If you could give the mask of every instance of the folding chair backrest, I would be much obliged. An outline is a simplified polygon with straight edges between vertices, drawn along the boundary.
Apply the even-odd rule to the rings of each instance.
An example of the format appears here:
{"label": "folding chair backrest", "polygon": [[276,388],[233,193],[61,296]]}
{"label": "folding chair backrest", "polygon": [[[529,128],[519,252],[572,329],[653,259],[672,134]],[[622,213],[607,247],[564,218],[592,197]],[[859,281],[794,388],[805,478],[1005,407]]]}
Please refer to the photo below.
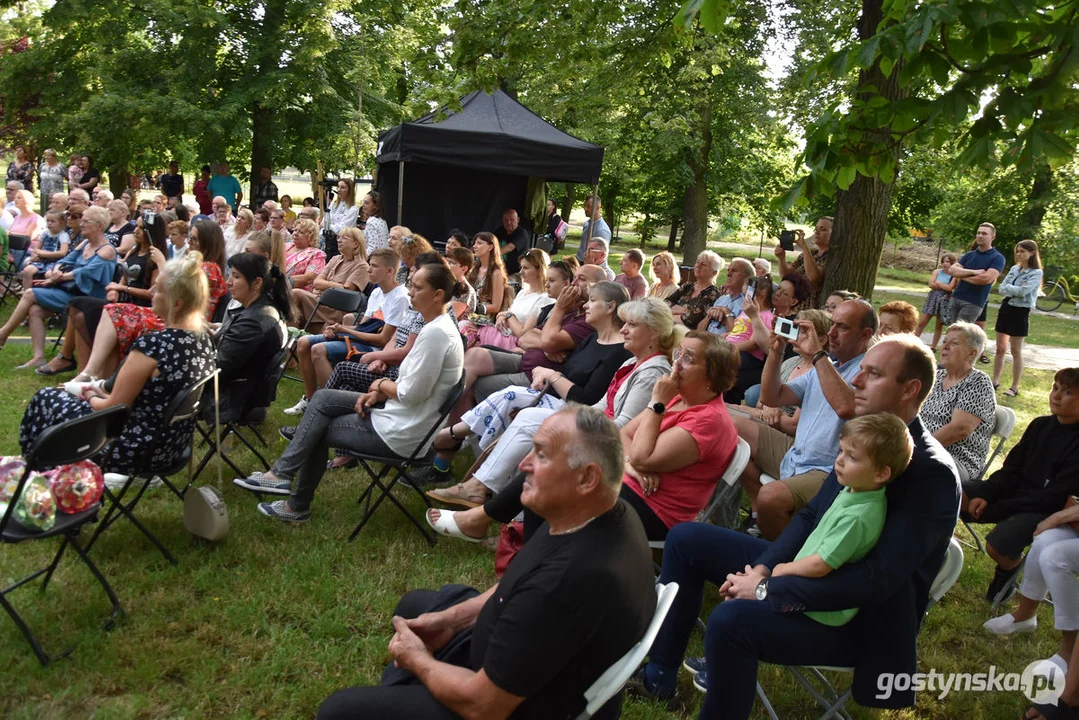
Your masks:
{"label": "folding chair backrest", "polygon": [[739,437],[736,449],[726,470],[723,474],[722,479],[727,485],[732,486],[738,481],[747,466],[750,459],[751,450],[747,441]]}
{"label": "folding chair backrest", "polygon": [[36,439],[26,455],[26,469],[4,514],[0,527],[5,527],[31,471],[78,462],[95,456],[105,448],[108,442],[121,434],[131,409],[125,405],[118,405],[64,422],[47,429]]}
{"label": "folding chair backrest", "polygon": [[322,292],[318,299],[318,305],[325,306],[346,313],[354,313],[366,306],[366,298],[361,292],[349,290],[341,288],[329,288]]}
{"label": "folding chair backrest", "polygon": [[423,450],[427,445],[430,439],[440,429],[454,407],[463,395],[465,386],[465,378],[463,372],[460,378],[439,407],[439,417],[425,435],[414,451],[411,459],[415,459],[423,454]]}
{"label": "folding chair backrest", "polygon": [[616,694],[621,690],[625,683],[644,659],[651,647],[678,592],[678,584],[673,582],[665,585],[657,584],[656,588],[658,596],[655,614],[643,638],[601,675],[585,692],[586,708],[577,716],[577,720],[589,718],[597,712]]}
{"label": "folding chair backrest", "polygon": [[983,478],[995,460],[1001,453],[1006,442],[1015,428],[1016,422],[1016,416],[1013,410],[1007,407],[999,405],[996,408],[992,436],[997,438],[990,454],[983,466],[979,479]]}
{"label": "folding chair backrest", "polygon": [[202,396],[207,384],[211,383],[220,371],[216,369],[192,384],[175,395],[166,408],[162,416],[162,422],[156,437],[144,450],[139,467],[146,471],[152,470],[153,458],[158,448],[169,435],[168,428],[184,422],[190,422],[192,433],[194,429],[194,421],[198,414]]}
{"label": "folding chair backrest", "polygon": [[24,251],[30,248],[31,240],[30,236],[19,234],[12,234],[8,236],[9,242],[9,250],[14,251]]}
{"label": "folding chair backrest", "polygon": [[956,538],[951,537],[944,561],[930,589],[929,607],[937,603],[957,581],[964,567],[964,556],[961,544]]}

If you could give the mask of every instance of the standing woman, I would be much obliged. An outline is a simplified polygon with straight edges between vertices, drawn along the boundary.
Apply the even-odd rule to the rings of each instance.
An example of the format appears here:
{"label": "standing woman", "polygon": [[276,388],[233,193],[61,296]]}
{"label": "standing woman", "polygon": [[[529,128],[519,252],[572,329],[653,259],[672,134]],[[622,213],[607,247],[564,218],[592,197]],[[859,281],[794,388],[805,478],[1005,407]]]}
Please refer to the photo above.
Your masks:
{"label": "standing woman", "polygon": [[1043,273],[1039,250],[1035,241],[1028,239],[1018,242],[1014,251],[1015,264],[1001,283],[999,291],[1004,298],[996,320],[996,347],[993,376],[993,386],[998,389],[1003,369],[1005,352],[1010,342],[1012,361],[1012,385],[1004,394],[1009,397],[1017,397],[1023,370],[1022,346],[1029,329],[1029,315],[1036,301],[1042,282]]}
{"label": "standing woman", "polygon": [[7,169],[6,180],[8,182],[16,181],[22,183],[24,188],[32,193],[33,185],[34,166],[27,154],[25,147],[22,145],[17,145],[14,149],[16,158],[9,165]]}
{"label": "standing woman", "polygon": [[[775,253],[779,266],[779,275],[784,278],[792,272],[803,275],[809,282],[812,289],[808,307],[817,309],[820,305],[820,294],[825,278],[833,224],[833,217],[825,216],[817,221],[813,235],[807,239],[801,230],[795,230],[795,241],[802,251],[800,256],[791,264],[787,264],[785,250],[780,246],[776,247]],[[813,240],[813,248],[809,244],[809,240]]]}
{"label": "standing woman", "polygon": [[368,251],[388,247],[388,227],[382,216],[383,212],[381,194],[373,190],[365,194],[361,207],[361,211],[364,221],[363,231]]}
{"label": "standing woman", "polygon": [[94,187],[98,185],[101,178],[100,171],[94,166],[92,156],[88,155],[82,155],[79,161],[82,172],[77,187],[82,189],[91,194]]}
{"label": "standing woman", "polygon": [[557,212],[557,207],[553,199],[548,198],[546,205],[546,217],[547,221],[546,234],[555,240],[552,249],[552,253],[558,252],[560,248],[560,241],[556,234],[557,229],[563,220]]}
{"label": "standing woman", "polygon": [[670,252],[664,251],[655,255],[652,259],[650,267],[650,273],[653,279],[653,283],[649,289],[648,297],[655,297],[665,300],[677,290],[678,286],[674,277],[677,264]]}
{"label": "standing woman", "polygon": [[39,165],[38,172],[41,193],[40,200],[41,214],[44,215],[53,194],[63,192],[66,175],[66,168],[59,162],[55,149],[49,148],[44,151],[44,161]]}
{"label": "standing woman", "polygon": [[356,226],[360,209],[355,203],[353,179],[343,178],[337,184],[338,196],[329,208],[324,220],[324,228],[338,234],[346,227]]}

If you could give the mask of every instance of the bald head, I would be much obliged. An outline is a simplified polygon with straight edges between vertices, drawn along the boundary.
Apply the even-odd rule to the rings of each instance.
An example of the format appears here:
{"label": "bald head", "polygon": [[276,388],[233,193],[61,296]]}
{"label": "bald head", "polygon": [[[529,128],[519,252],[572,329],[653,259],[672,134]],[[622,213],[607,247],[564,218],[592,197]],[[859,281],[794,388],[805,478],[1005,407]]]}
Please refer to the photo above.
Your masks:
{"label": "bald head", "polygon": [[607,276],[602,268],[593,264],[582,265],[578,270],[575,277],[580,282],[584,282],[588,285],[592,285],[606,280]]}

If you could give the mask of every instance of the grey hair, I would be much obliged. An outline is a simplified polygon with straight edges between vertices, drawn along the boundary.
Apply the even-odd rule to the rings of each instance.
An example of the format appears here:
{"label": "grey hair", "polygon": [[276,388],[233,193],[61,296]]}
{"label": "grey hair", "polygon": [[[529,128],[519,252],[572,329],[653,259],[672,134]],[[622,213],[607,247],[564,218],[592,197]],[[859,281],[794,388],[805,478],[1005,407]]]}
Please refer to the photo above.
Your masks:
{"label": "grey hair", "polygon": [[716,253],[709,250],[704,250],[698,256],[698,260],[704,259],[708,261],[714,272],[717,273],[724,268],[724,260]]}
{"label": "grey hair", "polygon": [[976,356],[981,355],[987,343],[987,337],[984,331],[976,324],[960,321],[951,324],[947,329],[947,332],[957,331],[963,334],[965,341],[969,348],[975,350]]}
{"label": "grey hair", "polygon": [[611,419],[601,410],[576,403],[568,403],[559,413],[574,416],[576,432],[564,447],[568,465],[573,469],[580,469],[593,462],[599,466],[604,484],[610,489],[617,493],[620,488],[624,471],[624,453],[619,429]]}
{"label": "grey hair", "polygon": [[619,307],[618,316],[624,322],[633,322],[645,326],[657,334],[660,345],[660,349],[666,352],[674,343],[674,322],[670,307],[666,302],[655,297],[647,297],[627,302]]}
{"label": "grey hair", "polygon": [[7,182],[6,187],[7,189],[16,190],[23,190],[26,188],[22,182],[16,180],[12,180]]}
{"label": "grey hair", "polygon": [[730,261],[729,268],[741,269],[747,280],[755,275],[755,271],[752,264],[744,258],[736,257]]}
{"label": "grey hair", "polygon": [[623,285],[610,281],[602,281],[591,285],[588,291],[590,295],[594,295],[604,302],[610,303],[614,303],[613,314],[615,318],[619,318],[619,310],[622,304],[629,301],[629,297],[628,292]]}
{"label": "grey hair", "polygon": [[771,272],[771,262],[764,258],[756,258],[752,263],[754,266],[759,267],[764,270],[766,274]]}

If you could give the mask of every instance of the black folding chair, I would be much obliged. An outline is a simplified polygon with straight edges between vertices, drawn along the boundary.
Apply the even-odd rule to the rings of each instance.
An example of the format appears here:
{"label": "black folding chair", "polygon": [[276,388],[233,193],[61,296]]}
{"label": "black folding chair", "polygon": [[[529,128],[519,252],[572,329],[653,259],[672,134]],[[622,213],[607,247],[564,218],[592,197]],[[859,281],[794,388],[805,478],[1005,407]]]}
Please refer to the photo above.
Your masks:
{"label": "black folding chair", "polygon": [[[219,418],[221,426],[220,442],[233,435],[257,457],[266,471],[270,470],[270,464],[251,440],[241,432],[241,428],[248,428],[264,448],[268,444],[258,429],[258,425],[265,421],[268,407],[245,406],[238,417],[223,416]],[[230,391],[235,392],[245,392],[243,385],[257,382],[261,383],[261,387],[255,389],[248,397],[266,397],[263,388],[275,388],[284,374],[289,349],[287,345],[279,350],[268,366],[268,374],[257,380],[243,380],[233,382]],[[200,417],[196,425],[196,430],[209,448],[191,476],[196,479],[218,450],[214,435],[214,417]],[[219,451],[222,459],[241,477],[246,477],[250,474],[238,467],[221,446]],[[269,397],[273,400],[273,392]]]}
{"label": "black folding chair", "polygon": [[[362,293],[341,288],[328,288],[319,295],[317,304],[305,321],[301,331],[301,337],[305,334],[310,324],[320,308],[324,306],[345,313],[361,313],[367,306],[367,297]],[[289,353],[286,365],[290,362],[297,359],[295,348],[298,338],[288,344]],[[292,380],[302,382],[302,378],[285,374],[284,377]]]}
{"label": "black folding chair", "polygon": [[[86,547],[88,553],[101,534],[122,517],[126,517],[154,544],[171,564],[176,565],[177,561],[164,545],[134,514],[134,510],[156,476],[181,501],[193,481],[190,477],[181,490],[169,477],[182,471],[188,466],[191,459],[191,444],[202,395],[207,384],[212,382],[219,371],[215,369],[212,373],[202,378],[176,395],[165,409],[159,434],[144,450],[137,469],[126,476],[116,476],[124,480],[122,486],[116,493],[106,486],[105,495],[109,503],[108,509]],[[178,432],[187,436],[183,443],[185,448],[179,459],[169,465],[156,465],[153,460],[155,454],[167,439],[165,429],[179,426]],[[141,482],[133,498],[126,502],[125,497],[130,490]]]}
{"label": "black folding chair", "polygon": [[[388,498],[416,528],[430,545],[436,545],[437,534],[425,527],[425,523],[414,517],[402,503],[392,495],[393,488],[402,480],[419,495],[427,508],[433,507],[422,489],[414,482],[409,474],[411,470],[430,465],[434,459],[436,452],[433,446],[421,456],[421,451],[441,427],[464,392],[465,383],[463,375],[440,406],[439,415],[411,456],[407,458],[382,456],[349,450],[349,454],[356,459],[372,479],[357,502],[364,506],[364,514],[348,540],[353,541],[371,518],[383,500]],[[374,472],[369,463],[378,463],[382,465],[378,473]],[[387,482],[383,481],[392,469],[395,475]]]}
{"label": "black folding chair", "polygon": [[[18,302],[19,292],[11,288],[12,283],[17,280],[21,281],[21,273],[17,257],[5,272],[0,273],[2,293],[0,297],[0,306],[4,303],[9,296],[14,298]],[[30,248],[31,240],[29,236],[18,234],[8,235],[8,244],[9,250],[14,257],[18,251],[25,253]]]}
{"label": "black folding chair", "polygon": [[122,404],[50,427],[38,437],[27,454],[25,471],[0,522],[0,539],[5,543],[17,543],[63,536],[64,540],[49,565],[33,572],[0,591],[0,603],[14,621],[29,643],[42,665],[67,656],[74,650],[74,646],[53,657],[47,654],[27,624],[10,603],[6,595],[45,574],[41,589],[45,590],[53,573],[59,564],[67,546],[71,545],[105,591],[112,604],[112,612],[106,624],[106,629],[112,628],[121,611],[118,599],[110,585],[79,543],[76,537],[84,525],[95,520],[101,507],[100,501],[82,512],[70,515],[58,512],[54,526],[48,531],[38,531],[26,528],[13,517],[13,512],[20,499],[31,471],[40,470],[91,458],[103,450],[111,440],[121,434],[130,409]]}
{"label": "black folding chair", "polygon": [[224,319],[227,308],[232,299],[231,294],[227,291],[219,300],[210,322],[217,323],[221,323]]}

